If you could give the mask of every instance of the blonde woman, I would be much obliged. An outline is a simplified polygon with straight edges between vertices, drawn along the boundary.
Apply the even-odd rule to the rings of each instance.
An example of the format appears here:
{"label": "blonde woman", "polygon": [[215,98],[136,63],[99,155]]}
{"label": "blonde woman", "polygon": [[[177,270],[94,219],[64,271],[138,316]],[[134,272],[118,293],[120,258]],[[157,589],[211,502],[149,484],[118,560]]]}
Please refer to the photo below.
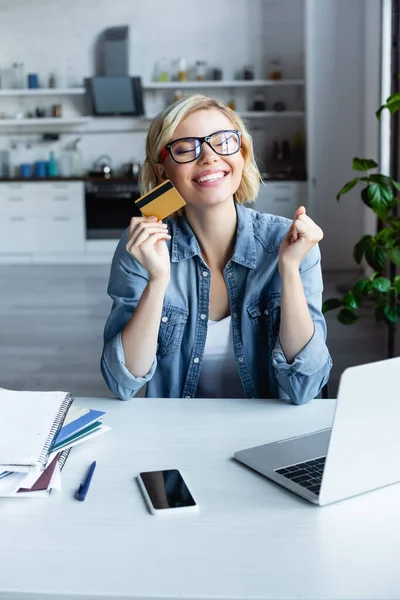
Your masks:
{"label": "blonde woman", "polygon": [[199,95],[179,100],[154,119],[148,132],[142,178],[143,194],[167,178],[171,180],[187,203],[183,211],[162,222],[149,218],[134,217],[121,239],[113,259],[108,290],[114,305],[105,327],[101,369],[110,390],[122,400],[130,399],[147,383],[146,397],[167,397],[288,398],[298,405],[317,396],[328,379],[332,362],[325,343],[326,327],[321,311],[322,282],[318,244],[323,235],[321,230],[306,214],[304,207],[299,207],[292,222],[285,218],[259,213],[242,205],[254,200],[258,193],[260,176],[254,160],[251,137],[237,114],[219,101]]}

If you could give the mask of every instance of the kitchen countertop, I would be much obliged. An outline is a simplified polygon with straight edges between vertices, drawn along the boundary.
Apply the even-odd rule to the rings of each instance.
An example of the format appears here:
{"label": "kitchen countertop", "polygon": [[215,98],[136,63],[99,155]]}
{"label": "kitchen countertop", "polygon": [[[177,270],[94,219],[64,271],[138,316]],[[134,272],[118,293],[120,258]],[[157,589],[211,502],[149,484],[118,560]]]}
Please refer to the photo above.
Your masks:
{"label": "kitchen countertop", "polygon": [[[120,183],[135,183],[135,179],[124,176],[115,176],[108,179],[101,177],[95,177],[87,175],[79,177],[48,177],[44,178],[32,177],[26,178],[22,177],[4,178],[0,178],[0,183],[10,183],[23,182],[27,183],[34,182],[71,182],[78,181],[103,182],[101,181]],[[285,175],[262,173],[262,177],[265,182],[301,182],[307,181],[307,175],[304,173],[298,173],[290,175]]]}
{"label": "kitchen countertop", "polygon": [[51,182],[78,182],[82,181],[99,182],[122,183],[138,183],[133,179],[128,177],[120,176],[116,176],[108,179],[101,177],[94,177],[85,175],[78,177],[48,177],[44,178],[32,177],[26,178],[22,177],[4,178],[0,178],[0,183],[14,183]]}

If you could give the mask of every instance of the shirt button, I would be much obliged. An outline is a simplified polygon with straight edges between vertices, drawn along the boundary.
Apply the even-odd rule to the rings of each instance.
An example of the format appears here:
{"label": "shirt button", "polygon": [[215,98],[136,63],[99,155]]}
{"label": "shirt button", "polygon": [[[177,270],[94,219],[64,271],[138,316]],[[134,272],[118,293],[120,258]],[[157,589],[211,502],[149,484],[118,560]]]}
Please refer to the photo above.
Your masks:
{"label": "shirt button", "polygon": [[228,278],[231,278],[232,274],[231,272],[228,272],[227,275]]}
{"label": "shirt button", "polygon": [[265,308],[264,313],[267,317],[269,313],[269,311],[270,310],[266,309]]}
{"label": "shirt button", "polygon": [[243,357],[239,357],[238,359],[240,363],[243,363],[244,362],[244,358]]}
{"label": "shirt button", "polygon": [[238,314],[237,313],[233,313],[233,315],[232,315],[234,319],[237,319],[238,318]]}
{"label": "shirt button", "polygon": [[207,316],[206,314],[201,314],[200,317],[202,320],[205,320]]}
{"label": "shirt button", "polygon": [[163,316],[162,318],[162,322],[164,322],[164,323],[168,322],[168,318],[167,316]]}
{"label": "shirt button", "polygon": [[207,271],[203,271],[202,273],[203,277],[207,277],[208,276],[208,272]]}
{"label": "shirt button", "polygon": [[198,364],[200,360],[197,356],[196,358],[194,358],[193,362],[197,364]]}

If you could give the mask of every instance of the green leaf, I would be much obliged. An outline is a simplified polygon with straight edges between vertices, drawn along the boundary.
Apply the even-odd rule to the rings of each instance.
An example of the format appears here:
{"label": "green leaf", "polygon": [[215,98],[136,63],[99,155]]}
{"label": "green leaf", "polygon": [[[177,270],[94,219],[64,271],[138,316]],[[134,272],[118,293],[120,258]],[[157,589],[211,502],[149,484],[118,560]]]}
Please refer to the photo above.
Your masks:
{"label": "green leaf", "polygon": [[391,186],[387,185],[383,185],[378,183],[373,183],[367,186],[367,190],[369,205],[378,216],[383,220],[386,218],[389,205],[393,198],[393,192]]}
{"label": "green leaf", "polygon": [[345,295],[343,298],[343,305],[353,310],[357,309],[358,307],[358,303],[351,289]]}
{"label": "green leaf", "polygon": [[371,159],[363,159],[356,157],[354,159],[353,157],[353,162],[352,166],[353,170],[362,171],[367,171],[374,168],[378,167],[377,163]]}
{"label": "green leaf", "polygon": [[375,114],[378,120],[380,120],[381,113],[388,107],[386,105],[382,105],[376,112]]}
{"label": "green leaf", "polygon": [[341,323],[346,325],[350,324],[354,324],[358,319],[358,318],[357,314],[356,316],[353,311],[347,308],[343,308],[339,313],[338,315],[338,319]]}
{"label": "green leaf", "polygon": [[386,264],[387,259],[387,255],[386,251],[381,248],[377,247],[376,245],[372,245],[367,248],[365,252],[365,257],[369,265],[376,271],[381,272],[384,268]]}
{"label": "green leaf", "polygon": [[365,279],[361,279],[363,280],[360,280],[353,286],[352,291],[355,298],[358,304],[359,305],[360,305],[363,298],[368,292],[368,287],[369,281]]}
{"label": "green leaf", "polygon": [[353,178],[353,179],[345,184],[338,193],[336,197],[337,200],[339,200],[341,196],[348,192],[358,183],[359,179],[360,178]]}
{"label": "green leaf", "polygon": [[384,311],[385,319],[389,324],[396,324],[398,319],[398,311],[396,306],[390,306],[388,305],[384,307]]}
{"label": "green leaf", "polygon": [[385,293],[389,291],[391,287],[391,283],[390,279],[383,277],[377,277],[372,283],[372,285],[373,289],[383,293]]}
{"label": "green leaf", "polygon": [[392,179],[392,183],[396,189],[400,191],[400,183],[399,183]]}
{"label": "green leaf", "polygon": [[400,265],[400,248],[392,248],[388,250],[388,254],[391,261],[397,265]]}
{"label": "green leaf", "polygon": [[400,109],[400,98],[398,97],[392,97],[387,100],[386,106],[389,110],[392,115]]}
{"label": "green leaf", "polygon": [[357,264],[360,264],[363,257],[370,244],[372,239],[372,235],[364,235],[361,239],[355,246],[353,252],[353,257]]}
{"label": "green leaf", "polygon": [[397,237],[395,232],[389,227],[383,227],[385,228],[381,229],[375,237],[376,241],[383,242],[387,247],[387,244],[390,248],[395,242]]}
{"label": "green leaf", "polygon": [[391,177],[378,173],[374,174],[369,175],[369,177],[365,178],[360,178],[363,180],[368,180],[372,182],[377,183],[384,185],[390,185],[393,181]]}
{"label": "green leaf", "polygon": [[325,301],[322,306],[322,312],[325,313],[328,311],[333,310],[338,308],[342,305],[342,301],[341,300],[336,298],[332,298]]}
{"label": "green leaf", "polygon": [[400,293],[400,275],[396,275],[394,279],[394,285],[396,290],[399,295]]}

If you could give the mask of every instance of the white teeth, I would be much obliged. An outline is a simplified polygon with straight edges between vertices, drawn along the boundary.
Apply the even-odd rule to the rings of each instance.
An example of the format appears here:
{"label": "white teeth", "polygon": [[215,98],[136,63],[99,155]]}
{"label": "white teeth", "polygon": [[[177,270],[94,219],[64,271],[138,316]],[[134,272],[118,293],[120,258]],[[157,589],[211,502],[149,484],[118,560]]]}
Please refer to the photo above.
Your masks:
{"label": "white teeth", "polygon": [[213,173],[196,179],[196,181],[200,183],[217,180],[222,178],[226,175],[225,174],[224,172],[220,172],[216,173]]}

